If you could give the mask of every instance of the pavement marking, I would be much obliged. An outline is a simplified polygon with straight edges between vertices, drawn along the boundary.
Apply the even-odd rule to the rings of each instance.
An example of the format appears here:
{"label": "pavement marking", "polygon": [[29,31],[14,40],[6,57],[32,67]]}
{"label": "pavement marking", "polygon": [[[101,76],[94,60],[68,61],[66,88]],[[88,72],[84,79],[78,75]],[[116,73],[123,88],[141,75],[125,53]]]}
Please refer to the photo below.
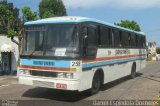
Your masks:
{"label": "pavement marking", "polygon": [[10,83],[12,84],[1,85],[0,88],[5,87],[12,85],[18,84],[16,83]]}

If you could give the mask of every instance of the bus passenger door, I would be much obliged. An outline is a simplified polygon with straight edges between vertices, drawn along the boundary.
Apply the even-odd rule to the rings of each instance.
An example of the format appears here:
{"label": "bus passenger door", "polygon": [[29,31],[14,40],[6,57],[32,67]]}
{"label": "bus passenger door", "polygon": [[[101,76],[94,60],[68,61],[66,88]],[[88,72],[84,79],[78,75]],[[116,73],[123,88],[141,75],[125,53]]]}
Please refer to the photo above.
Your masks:
{"label": "bus passenger door", "polygon": [[83,27],[83,34],[84,38],[83,43],[84,58],[87,59],[95,59],[96,57],[97,51],[98,37],[97,27],[95,26],[86,26],[88,27]]}

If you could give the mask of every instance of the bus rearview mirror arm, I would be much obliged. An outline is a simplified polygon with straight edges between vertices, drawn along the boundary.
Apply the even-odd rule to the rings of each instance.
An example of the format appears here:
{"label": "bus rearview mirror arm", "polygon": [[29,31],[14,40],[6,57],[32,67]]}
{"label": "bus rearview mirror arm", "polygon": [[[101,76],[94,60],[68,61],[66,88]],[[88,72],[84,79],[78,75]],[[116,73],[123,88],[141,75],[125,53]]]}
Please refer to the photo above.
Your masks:
{"label": "bus rearview mirror arm", "polygon": [[84,53],[86,56],[87,52],[88,42],[88,35],[84,35],[84,36],[83,40],[84,38],[83,43]]}
{"label": "bus rearview mirror arm", "polygon": [[88,35],[85,35],[84,38],[84,46],[86,47],[88,44]]}

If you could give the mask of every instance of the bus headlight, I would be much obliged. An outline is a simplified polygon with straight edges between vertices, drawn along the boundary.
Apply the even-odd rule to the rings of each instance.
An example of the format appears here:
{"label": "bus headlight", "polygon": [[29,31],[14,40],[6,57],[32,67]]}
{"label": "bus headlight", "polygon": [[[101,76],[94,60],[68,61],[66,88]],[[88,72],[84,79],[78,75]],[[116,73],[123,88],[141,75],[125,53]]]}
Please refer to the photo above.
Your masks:
{"label": "bus headlight", "polygon": [[66,73],[66,78],[68,78],[72,79],[73,77],[73,73]]}
{"label": "bus headlight", "polygon": [[57,73],[57,77],[60,78],[65,78],[65,73]]}
{"label": "bus headlight", "polygon": [[28,70],[19,70],[19,75],[30,75],[30,71]]}
{"label": "bus headlight", "polygon": [[24,74],[24,70],[19,70],[19,75],[23,75]]}
{"label": "bus headlight", "polygon": [[68,78],[72,79],[73,77],[73,73],[57,73],[57,77],[60,78]]}
{"label": "bus headlight", "polygon": [[28,70],[24,70],[24,74],[26,75],[30,75],[30,71]]}

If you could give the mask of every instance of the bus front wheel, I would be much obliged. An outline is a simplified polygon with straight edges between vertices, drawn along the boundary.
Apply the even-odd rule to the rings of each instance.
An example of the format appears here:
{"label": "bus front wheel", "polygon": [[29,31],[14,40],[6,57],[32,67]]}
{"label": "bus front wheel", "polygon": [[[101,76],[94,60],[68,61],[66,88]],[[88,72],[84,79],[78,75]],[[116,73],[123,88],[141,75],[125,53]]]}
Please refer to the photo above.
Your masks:
{"label": "bus front wheel", "polygon": [[92,83],[92,87],[89,91],[90,95],[92,95],[98,93],[100,89],[101,85],[100,73],[96,72],[93,78]]}

